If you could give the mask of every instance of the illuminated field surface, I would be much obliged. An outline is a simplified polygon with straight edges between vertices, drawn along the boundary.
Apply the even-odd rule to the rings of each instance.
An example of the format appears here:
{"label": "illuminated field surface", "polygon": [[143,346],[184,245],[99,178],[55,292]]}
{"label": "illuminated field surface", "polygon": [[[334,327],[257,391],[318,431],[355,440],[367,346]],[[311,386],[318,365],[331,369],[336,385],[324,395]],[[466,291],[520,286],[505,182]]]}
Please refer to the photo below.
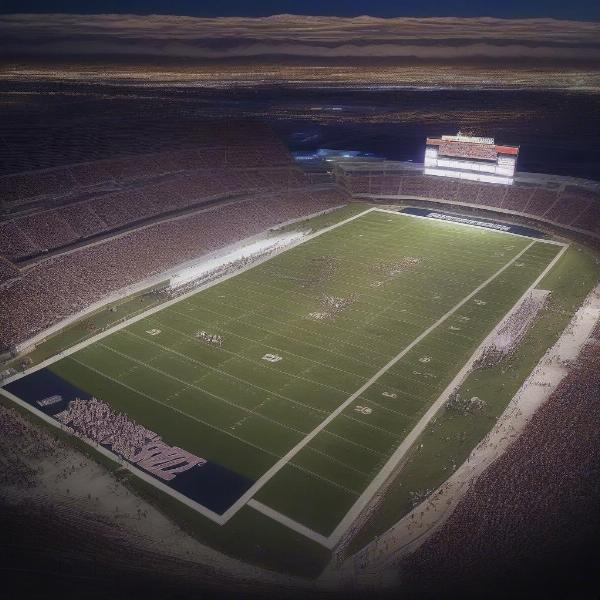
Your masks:
{"label": "illuminated field surface", "polygon": [[[51,395],[53,381],[104,401],[161,437],[164,443],[206,460],[169,480],[130,478],[212,546],[250,561],[297,574],[317,574],[359,510],[366,505],[391,468],[402,444],[411,444],[429,410],[493,328],[558,256],[564,246],[518,235],[371,209],[231,278],[177,301],[49,365],[42,373]],[[154,480],[177,492],[174,499],[149,487]]]}

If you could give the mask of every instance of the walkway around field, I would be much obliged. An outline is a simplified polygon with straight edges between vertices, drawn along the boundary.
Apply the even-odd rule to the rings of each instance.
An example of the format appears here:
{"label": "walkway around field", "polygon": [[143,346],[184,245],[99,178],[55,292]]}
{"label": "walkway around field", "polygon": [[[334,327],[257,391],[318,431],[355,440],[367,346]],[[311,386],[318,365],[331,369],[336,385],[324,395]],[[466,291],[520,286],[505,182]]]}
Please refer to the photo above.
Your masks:
{"label": "walkway around field", "polygon": [[[364,392],[411,350],[526,253],[534,244],[548,241],[534,239],[510,260],[425,330],[381,368],[283,456],[274,463],[224,514],[217,517],[212,511],[200,510],[204,515],[220,524],[224,524],[239,510],[269,481],[285,466],[292,463],[292,459]],[[443,394],[431,406],[359,497],[331,535],[326,538],[259,502],[252,502],[250,506],[324,546],[331,549],[337,545],[352,524],[425,428],[446,400]],[[88,346],[118,331],[190,296],[265,262],[274,256],[374,211],[410,218],[422,218],[377,208],[371,208],[305,237],[299,241],[242,269],[236,271],[142,313],[67,350],[14,377],[8,379],[5,383],[18,379],[47,366]],[[565,245],[528,291],[551,269],[566,249]],[[165,486],[157,486],[163,491],[182,500],[181,494],[176,494]],[[506,232],[496,232],[505,235],[516,235]],[[39,412],[27,405],[30,410]],[[472,226],[459,224],[465,227]]]}
{"label": "walkway around field", "polygon": [[416,507],[387,531],[342,564],[341,569],[332,561],[323,578],[324,582],[334,575],[339,578],[340,574],[355,584],[380,586],[379,575],[389,567],[393,567],[406,555],[413,552],[443,526],[472,484],[510,445],[521,433],[537,409],[546,402],[570,370],[564,365],[576,359],[600,318],[600,284],[588,296],[554,345],[544,355],[513,398],[493,428],[471,453],[466,462],[426,500]]}

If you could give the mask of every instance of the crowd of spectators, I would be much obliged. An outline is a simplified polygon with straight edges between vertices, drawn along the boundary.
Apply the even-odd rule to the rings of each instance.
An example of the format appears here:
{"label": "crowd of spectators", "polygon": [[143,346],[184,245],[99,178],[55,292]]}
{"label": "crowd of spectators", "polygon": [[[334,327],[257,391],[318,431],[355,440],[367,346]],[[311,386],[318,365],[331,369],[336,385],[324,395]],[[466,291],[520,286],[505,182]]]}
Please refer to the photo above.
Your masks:
{"label": "crowd of spectators", "polygon": [[61,444],[43,430],[31,426],[13,409],[0,405],[0,487],[15,486],[21,489],[33,487],[37,478],[36,461],[58,451]]}
{"label": "crowd of spectators", "polygon": [[302,189],[278,195],[220,205],[148,226],[54,258],[48,258],[21,272],[19,277],[4,284],[0,291],[0,348],[5,350],[41,331],[63,318],[73,314],[119,290],[163,272],[187,261],[259,233],[289,220],[296,219],[343,204],[347,201],[345,196],[335,189],[310,191]]}
{"label": "crowd of spectators", "polygon": [[600,207],[597,202],[592,202],[589,207],[585,210],[573,221],[571,225],[576,228],[582,230],[590,231],[600,237]]}
{"label": "crowd of spectators", "polygon": [[337,181],[352,195],[382,196],[405,196],[423,199],[442,200],[455,203],[513,212],[561,225],[600,235],[600,192],[588,189],[582,186],[568,185],[558,189],[549,189],[540,186],[515,184],[510,186],[467,181],[442,177],[422,175],[414,171],[373,170],[373,172],[357,171],[349,171]]}
{"label": "crowd of spectators", "polygon": [[497,158],[497,152],[495,144],[477,144],[452,141],[442,141],[439,145],[439,155],[444,156],[466,158],[471,158],[481,160],[491,160],[495,161]]}
{"label": "crowd of spectators", "polygon": [[[495,597],[499,592],[504,597],[514,597],[515,592],[524,593],[525,589],[513,589],[527,583],[541,591],[567,564],[569,569],[577,569],[573,562],[590,543],[597,544],[595,536],[600,528],[600,407],[598,400],[600,385],[600,343],[591,341],[585,348],[575,366],[544,405],[536,412],[520,437],[471,485],[464,498],[441,529],[420,548],[401,562],[403,582],[420,597],[458,596]],[[600,337],[600,323],[594,334]]]}
{"label": "crowd of spectators", "polygon": [[19,276],[20,272],[16,266],[6,259],[0,256],[0,285],[3,283],[8,281]]}
{"label": "crowd of spectators", "polygon": [[514,185],[512,186],[501,186],[506,190],[506,194],[502,203],[497,205],[503,209],[516,212],[525,212],[524,210],[531,198],[535,189],[530,187]]}
{"label": "crowd of spectators", "polygon": [[308,186],[308,181],[301,172],[294,168],[266,168],[261,169],[208,171],[203,170],[187,171],[170,176],[159,181],[129,188],[90,199],[10,219],[0,223],[0,253],[14,261],[30,257],[75,243],[95,235],[101,234],[151,218],[189,208],[217,198],[246,193],[268,192]]}
{"label": "crowd of spectators", "polygon": [[538,291],[530,292],[522,301],[517,308],[508,315],[501,324],[491,335],[474,365],[475,368],[490,367],[497,364],[512,352],[516,348],[546,302],[549,292]]}
{"label": "crowd of spectators", "polygon": [[555,190],[551,190],[543,188],[536,188],[533,193],[531,198],[527,205],[523,208],[523,212],[537,217],[541,217],[549,211],[557,201],[559,196],[559,192]]}
{"label": "crowd of spectators", "polygon": [[[291,167],[292,159],[287,149],[268,126],[257,123],[237,124],[236,134],[223,132],[222,138],[207,134],[206,139],[188,148],[114,158],[21,173],[9,174],[0,177],[0,206],[13,209],[20,204],[29,203],[37,199],[53,199],[78,195],[91,189],[112,187],[189,170],[233,170],[275,167]],[[205,125],[213,130],[214,125]]]}

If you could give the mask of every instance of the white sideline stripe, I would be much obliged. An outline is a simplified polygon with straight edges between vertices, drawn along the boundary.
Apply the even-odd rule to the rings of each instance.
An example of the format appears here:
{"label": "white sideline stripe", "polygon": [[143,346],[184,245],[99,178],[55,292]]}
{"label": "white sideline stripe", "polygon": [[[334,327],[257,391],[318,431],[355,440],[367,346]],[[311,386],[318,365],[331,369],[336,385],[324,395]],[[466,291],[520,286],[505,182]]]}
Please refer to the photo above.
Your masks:
{"label": "white sideline stripe", "polygon": [[[214,512],[154,478],[100,445],[87,438],[80,437],[80,439],[90,446],[96,451],[125,468],[137,477],[150,484],[166,494],[174,498],[213,521],[221,525],[225,522],[222,516]],[[6,397],[15,403],[28,410],[41,419],[50,425],[67,433],[73,435],[60,421],[56,420],[24,401],[5,389],[0,388],[0,394]]]}
{"label": "white sideline stripe", "polygon": [[495,273],[441,317],[432,325],[424,331],[399,353],[376,373],[325,419],[312,431],[281,458],[256,481],[246,494],[253,495],[271,479],[276,473],[325,428],[358,397],[393,366],[415,346],[419,343],[436,328],[482,290],[486,286],[508,268],[536,243],[535,239]]}
{"label": "white sideline stripe", "polygon": [[[543,238],[538,238],[522,234],[507,231],[503,231],[470,224],[444,220],[426,216],[415,215],[408,213],[400,212],[388,209],[378,208],[381,212],[385,212],[393,214],[397,214],[418,219],[423,219],[440,223],[444,223],[477,229],[485,231],[489,231],[505,235],[516,236],[520,238],[531,239],[541,243],[544,243],[561,246],[568,246],[568,244]],[[428,212],[441,212],[432,209]]]}
{"label": "white sideline stripe", "polygon": [[[350,217],[307,236],[247,266],[218,278],[188,292],[137,315],[69,348],[29,369],[8,378],[0,383],[3,386],[44,368],[130,325],[202,291],[258,266],[273,258],[321,235],[373,212],[381,212],[394,215],[425,219],[431,222],[436,220],[377,207],[372,207]],[[551,243],[564,246],[563,251],[569,245],[536,238],[528,238],[534,240],[510,261],[425,331],[400,353],[383,367],[314,430],[275,464],[242,496],[219,518],[219,524],[224,524],[241,508],[249,501],[256,492],[297,453],[307,444],[364,391],[434,329],[512,264],[533,245],[538,242]],[[127,463],[127,467],[131,472],[205,515],[214,520],[208,513],[214,513],[138,470],[133,470]],[[43,413],[0,387],[0,392],[30,411],[52,424],[60,428],[60,424]],[[444,221],[436,221],[452,226],[475,227],[491,233],[527,237],[513,233],[482,228],[461,223],[451,223]],[[100,446],[99,451],[117,462],[121,462],[118,457]],[[94,447],[94,443],[85,438],[80,438]]]}
{"label": "white sideline stripe", "polygon": [[374,206],[344,220],[309,235],[281,249],[240,269],[224,275],[189,291],[124,321],[73,346],[20,373],[14,375],[0,382],[1,387],[48,366],[124,328],[185,299],[258,266],[285,252],[294,248],[299,245],[317,237],[347,223],[357,219],[368,213],[380,210]]}
{"label": "white sideline stripe", "polygon": [[[251,269],[299,245],[350,222],[379,209],[372,207],[339,222],[308,235],[282,249],[254,262],[247,266],[218,278],[148,310],[93,336],[26,370],[0,382],[0,393],[59,429],[63,429],[62,424],[49,417],[31,405],[23,401],[3,388],[3,386],[51,365],[130,325],[202,291]],[[221,525],[225,524],[250,498],[254,492],[245,494],[236,501],[223,515],[219,515],[170,488],[127,463],[123,463],[125,467],[135,475]],[[123,464],[120,458],[116,455],[86,438],[80,438],[94,448],[114,461]]]}
{"label": "white sideline stripe", "polygon": [[254,499],[250,499],[247,504],[249,506],[276,521],[312,540],[328,548],[328,538],[316,532],[294,520],[271,508]]}
{"label": "white sideline stripe", "polygon": [[[478,347],[468,361],[423,416],[399,446],[341,521],[328,539],[328,549],[335,547],[356,518],[369,502],[394,469],[401,461],[416,440],[420,436],[434,416],[445,403],[450,394],[467,374],[478,355],[481,348],[497,329],[498,324]],[[507,314],[520,304],[531,291],[536,288],[546,275],[560,259],[568,248],[568,245],[564,245],[558,253],[537,278],[517,301]],[[500,320],[501,324],[505,317]]]}
{"label": "white sideline stripe", "polygon": [[[153,402],[163,406],[183,416],[198,422],[225,435],[232,437],[245,444],[265,453],[277,458],[279,456],[273,452],[243,438],[188,413],[174,406],[160,400],[140,390],[114,378],[77,359],[72,360],[103,377],[144,397]],[[293,466],[312,476],[319,478],[358,496],[360,492],[355,492],[312,471],[299,465],[290,462]],[[216,513],[212,513],[209,508],[207,510],[216,516],[216,518],[210,517],[221,525],[221,517]],[[179,394],[181,390],[171,395],[171,396]],[[187,383],[183,388],[190,387]],[[347,466],[343,463],[340,464]]]}

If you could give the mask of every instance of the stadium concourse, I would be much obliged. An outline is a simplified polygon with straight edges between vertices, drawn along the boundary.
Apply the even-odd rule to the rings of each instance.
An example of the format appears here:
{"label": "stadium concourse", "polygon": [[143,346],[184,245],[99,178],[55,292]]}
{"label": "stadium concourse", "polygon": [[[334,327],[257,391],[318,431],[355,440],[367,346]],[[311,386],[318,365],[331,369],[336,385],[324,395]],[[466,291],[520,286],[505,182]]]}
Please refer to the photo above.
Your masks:
{"label": "stadium concourse", "polygon": [[600,185],[596,182],[563,177],[521,173],[516,175],[514,185],[501,185],[423,174],[423,164],[397,162],[359,161],[345,162],[341,161],[336,164],[336,178],[341,187],[355,198],[391,203],[411,199],[429,203],[433,202],[459,208],[463,210],[491,211],[499,218],[526,218],[551,225],[574,234],[584,235],[596,241],[600,241]]}
{"label": "stadium concourse", "polygon": [[[198,278],[184,284],[182,293],[164,289],[153,307],[119,319],[78,343],[58,344],[51,357],[31,367],[20,357],[22,373],[9,372],[4,389],[6,397],[37,412],[114,457],[144,482],[182,502],[172,513],[194,508],[198,538],[224,553],[289,574],[316,577],[348,541],[348,554],[416,509],[481,440],[594,285],[598,261],[588,250],[509,223],[526,217],[593,240],[600,238],[600,192],[591,182],[520,175],[511,187],[424,176],[422,166],[369,162],[335,163],[336,181],[314,185],[268,128],[256,123],[219,124],[209,123],[197,127],[194,145],[65,165],[0,176],[0,351],[9,356],[95,307],[166,281],[214,252],[221,269],[204,290]],[[287,251],[244,270],[246,256],[230,270],[226,257],[269,229],[346,205],[354,198],[389,204],[438,205],[496,219],[475,221],[461,217],[410,207],[401,211],[356,204],[341,210]],[[551,397],[576,395],[583,406],[594,394],[598,345],[589,345],[572,373]],[[461,397],[458,392],[497,369],[502,369],[501,386]],[[35,487],[35,473],[21,463],[5,477],[19,487]],[[509,363],[525,347],[523,374]],[[453,520],[459,532],[470,522],[459,510]],[[435,546],[427,562],[445,553]],[[412,468],[424,478],[410,480]],[[504,377],[506,364],[516,377]],[[417,558],[405,568],[419,569]]]}
{"label": "stadium concourse", "polygon": [[[72,164],[61,164],[45,169],[6,174],[0,177],[0,352],[6,352],[50,326],[118,290],[194,258],[288,221],[341,205],[351,197],[381,202],[406,200],[431,201],[470,210],[488,210],[545,222],[600,240],[600,190],[589,182],[564,180],[548,184],[544,179],[519,176],[515,186],[485,184],[424,175],[422,167],[411,163],[339,162],[335,168],[338,186],[311,184],[310,178],[295,165],[285,145],[263,124],[242,121],[229,123],[209,122],[194,125],[194,142],[155,152]],[[125,254],[130,258],[125,265],[119,258]]]}
{"label": "stadium concourse", "polygon": [[6,351],[63,318],[76,313],[109,294],[196,257],[264,231],[287,221],[300,218],[344,204],[347,200],[345,194],[331,186],[313,186],[305,174],[295,166],[289,153],[268,127],[255,123],[229,123],[217,136],[218,126],[212,123],[197,126],[204,134],[204,145],[150,154],[62,166],[0,177],[0,351]]}

